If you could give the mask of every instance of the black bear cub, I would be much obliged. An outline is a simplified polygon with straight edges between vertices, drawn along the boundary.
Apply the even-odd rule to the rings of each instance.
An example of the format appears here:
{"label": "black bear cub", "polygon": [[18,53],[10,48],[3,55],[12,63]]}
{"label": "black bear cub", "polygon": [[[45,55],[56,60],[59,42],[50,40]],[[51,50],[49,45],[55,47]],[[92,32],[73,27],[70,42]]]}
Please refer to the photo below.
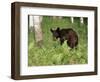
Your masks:
{"label": "black bear cub", "polygon": [[78,45],[78,36],[76,32],[71,28],[65,29],[60,29],[59,27],[55,30],[50,29],[51,33],[52,31],[53,37],[53,38],[58,39],[59,38],[61,46],[63,44],[65,40],[66,40],[69,47],[73,49],[74,48]]}

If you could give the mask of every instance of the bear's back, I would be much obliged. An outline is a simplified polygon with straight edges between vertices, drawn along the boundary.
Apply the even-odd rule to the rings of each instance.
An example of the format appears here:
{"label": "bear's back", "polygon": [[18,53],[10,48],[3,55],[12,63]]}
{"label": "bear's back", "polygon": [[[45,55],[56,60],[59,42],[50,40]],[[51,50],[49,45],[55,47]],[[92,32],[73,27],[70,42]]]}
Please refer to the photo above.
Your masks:
{"label": "bear's back", "polygon": [[76,32],[71,28],[67,28],[69,29],[62,29],[61,28],[60,33],[61,36],[65,36],[68,35],[66,36],[71,35],[76,35]]}
{"label": "bear's back", "polygon": [[70,40],[69,39],[72,41],[73,40],[74,41],[78,41],[78,36],[76,32],[71,28],[67,28],[69,29],[61,29],[60,32],[60,37],[62,37],[66,40]]}

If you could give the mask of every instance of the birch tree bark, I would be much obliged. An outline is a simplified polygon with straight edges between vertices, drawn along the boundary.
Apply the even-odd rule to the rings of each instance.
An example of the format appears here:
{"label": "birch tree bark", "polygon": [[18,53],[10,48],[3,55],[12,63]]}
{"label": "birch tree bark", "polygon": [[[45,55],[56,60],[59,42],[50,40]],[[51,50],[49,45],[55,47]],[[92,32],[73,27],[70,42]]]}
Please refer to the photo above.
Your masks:
{"label": "birch tree bark", "polygon": [[80,17],[80,23],[83,24],[84,22],[84,21],[83,17]]}
{"label": "birch tree bark", "polygon": [[74,17],[71,17],[71,23],[74,23]]}
{"label": "birch tree bark", "polygon": [[35,39],[36,43],[40,48],[42,46],[43,38],[42,27],[41,29],[42,16],[34,16],[33,19],[34,29],[35,35]]}
{"label": "birch tree bark", "polygon": [[34,28],[33,21],[33,15],[29,15],[28,18],[29,23],[28,21],[29,25],[29,29],[32,33],[33,31],[33,26]]}

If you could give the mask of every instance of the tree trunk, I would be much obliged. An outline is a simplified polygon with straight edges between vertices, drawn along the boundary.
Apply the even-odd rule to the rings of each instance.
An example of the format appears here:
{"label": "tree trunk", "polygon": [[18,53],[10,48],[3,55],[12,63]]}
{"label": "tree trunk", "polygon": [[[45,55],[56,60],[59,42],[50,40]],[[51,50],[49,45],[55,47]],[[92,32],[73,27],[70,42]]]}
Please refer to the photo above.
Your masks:
{"label": "tree trunk", "polygon": [[28,21],[29,30],[31,30],[29,31],[33,32],[33,25],[34,27],[33,22],[33,15],[29,15],[28,18],[29,23]]}
{"label": "tree trunk", "polygon": [[34,16],[33,19],[34,29],[35,35],[35,39],[36,43],[40,48],[42,46],[43,36],[42,30],[41,26],[42,18],[41,16]]}
{"label": "tree trunk", "polygon": [[71,23],[74,23],[74,17],[71,17]]}
{"label": "tree trunk", "polygon": [[80,23],[83,24],[84,22],[83,17],[80,18]]}

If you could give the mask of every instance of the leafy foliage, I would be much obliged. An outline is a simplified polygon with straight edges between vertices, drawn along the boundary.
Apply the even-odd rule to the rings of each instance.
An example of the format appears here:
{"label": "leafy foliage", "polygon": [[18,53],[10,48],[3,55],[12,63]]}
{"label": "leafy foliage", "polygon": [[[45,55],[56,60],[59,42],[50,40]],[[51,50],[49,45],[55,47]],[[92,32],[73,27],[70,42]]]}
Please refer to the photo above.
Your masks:
{"label": "leafy foliage", "polygon": [[[88,58],[87,51],[87,46],[88,48],[87,41],[87,18],[85,18],[85,22],[84,24],[80,24],[80,21],[78,17],[76,17],[74,21],[75,21],[72,25],[72,22],[71,24],[70,17],[65,17],[61,19],[53,19],[53,18],[48,16],[44,16],[43,19],[42,23],[43,39],[43,46],[41,48],[37,47],[35,41],[34,32],[30,32],[29,30],[28,35],[28,65],[31,66],[40,66],[57,65],[61,65],[78,64],[84,64],[88,63],[87,58]],[[65,28],[72,28],[77,32],[79,39],[79,43],[77,47],[77,49],[75,49],[71,50],[66,43],[66,40],[62,46],[60,45],[59,40],[55,41],[53,41],[52,33],[50,32],[50,28],[52,28],[56,29],[56,27]]]}

